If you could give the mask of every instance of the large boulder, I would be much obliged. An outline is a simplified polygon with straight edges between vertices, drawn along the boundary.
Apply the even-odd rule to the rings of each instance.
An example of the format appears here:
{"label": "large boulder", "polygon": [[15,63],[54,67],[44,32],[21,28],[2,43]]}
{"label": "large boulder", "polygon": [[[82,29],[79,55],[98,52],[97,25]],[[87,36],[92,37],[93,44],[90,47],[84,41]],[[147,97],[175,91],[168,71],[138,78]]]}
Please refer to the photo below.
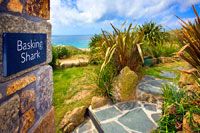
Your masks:
{"label": "large boulder", "polygon": [[85,106],[81,106],[83,107],[76,108],[72,111],[67,112],[64,116],[64,117],[61,122],[59,126],[59,127],[62,131],[67,133],[73,131],[75,128],[77,126],[83,122],[84,120],[84,116],[86,111],[86,107]]}
{"label": "large boulder", "polygon": [[100,97],[94,96],[92,99],[91,105],[92,109],[98,108],[101,107],[110,102],[110,100],[108,98],[104,97]]}
{"label": "large boulder", "polygon": [[116,102],[119,102],[131,100],[135,100],[136,98],[136,86],[138,83],[138,78],[137,74],[133,71],[131,71],[129,67],[128,68],[127,66],[123,68],[120,72],[120,73],[113,82],[113,86],[112,90],[113,94],[113,97]]}

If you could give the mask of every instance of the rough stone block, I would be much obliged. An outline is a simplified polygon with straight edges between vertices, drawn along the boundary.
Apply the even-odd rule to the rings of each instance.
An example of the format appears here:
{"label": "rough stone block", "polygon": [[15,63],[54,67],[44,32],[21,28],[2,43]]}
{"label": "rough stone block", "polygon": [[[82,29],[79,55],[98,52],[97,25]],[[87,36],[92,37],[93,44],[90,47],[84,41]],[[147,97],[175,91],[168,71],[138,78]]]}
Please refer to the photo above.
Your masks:
{"label": "rough stone block", "polygon": [[26,0],[25,3],[25,12],[26,14],[38,17],[45,19],[50,19],[50,0]]}
{"label": "rough stone block", "polygon": [[8,4],[7,3],[7,7],[9,11],[22,13],[23,8],[23,4],[18,0],[10,0]]}
{"label": "rough stone block", "polygon": [[20,122],[20,133],[26,133],[31,127],[34,123],[35,121],[35,110],[36,112],[35,108],[32,108],[24,114],[22,116],[20,120],[21,124]]}
{"label": "rough stone block", "polygon": [[20,96],[20,109],[22,113],[23,113],[34,104],[37,98],[37,95],[34,90],[25,90]]}
{"label": "rough stone block", "polygon": [[[0,82],[4,82],[12,79],[22,75],[25,73],[29,72],[36,69],[42,65],[50,63],[52,59],[51,44],[50,38],[51,36],[51,24],[45,21],[31,21],[19,16],[15,16],[7,14],[6,15],[5,13],[0,15]],[[10,76],[6,77],[3,76],[3,37],[3,33],[46,33],[47,35],[47,49],[46,62],[44,62],[42,63],[27,69],[19,72]]]}
{"label": "rough stone block", "polygon": [[37,108],[42,112],[44,112],[50,108],[52,104],[53,100],[53,72],[51,67],[49,66],[45,66],[41,68],[40,69],[37,74],[38,79],[37,80],[36,84],[37,88],[37,90],[36,90],[39,95],[39,102],[37,102]]}
{"label": "rough stone block", "polygon": [[5,132],[12,133],[17,133],[19,129],[20,120],[19,117],[18,113],[19,115],[20,100],[18,95],[15,95],[7,101],[1,104],[3,105],[0,105],[0,132],[3,133],[7,133]]}
{"label": "rough stone block", "polygon": [[23,77],[13,82],[8,85],[7,94],[7,96],[12,94],[19,90],[20,90],[33,82],[37,80],[36,79],[35,75],[31,74],[30,75]]}
{"label": "rough stone block", "polygon": [[54,108],[52,107],[50,110],[44,117],[36,126],[32,131],[29,132],[33,133],[56,133],[55,122],[54,112]]}
{"label": "rough stone block", "polygon": [[[52,67],[48,65],[44,65],[46,66],[41,66],[41,67],[31,72],[27,73],[22,76],[6,82],[2,83],[0,83],[0,94],[2,94],[2,99],[6,99],[7,95],[7,91],[11,89],[8,87],[12,84],[20,81],[20,79],[28,79],[26,85],[26,80],[22,80],[25,82],[19,85],[21,89],[22,90],[18,91],[20,89],[13,89],[17,91],[15,93],[19,94],[21,99],[19,100],[21,101],[20,108],[20,112],[22,113],[26,111],[28,109],[34,104],[35,107],[36,105],[37,113],[40,116],[44,114],[47,110],[49,110],[52,104],[53,98],[53,74]],[[34,78],[29,78],[27,77],[33,74],[36,80],[31,80]],[[30,82],[30,81],[34,81],[35,82]],[[1,98],[0,101],[1,103]]]}

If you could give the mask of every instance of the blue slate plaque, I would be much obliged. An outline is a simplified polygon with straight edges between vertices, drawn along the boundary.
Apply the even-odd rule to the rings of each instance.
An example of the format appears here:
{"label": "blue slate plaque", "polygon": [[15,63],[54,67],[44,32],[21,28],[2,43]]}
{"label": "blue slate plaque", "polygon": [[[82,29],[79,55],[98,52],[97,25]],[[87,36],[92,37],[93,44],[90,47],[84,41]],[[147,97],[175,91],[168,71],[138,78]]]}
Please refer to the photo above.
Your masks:
{"label": "blue slate plaque", "polygon": [[18,72],[26,69],[36,65],[42,63],[46,61],[46,52],[47,40],[47,36],[46,34],[36,33],[3,33],[3,76],[9,76]]}

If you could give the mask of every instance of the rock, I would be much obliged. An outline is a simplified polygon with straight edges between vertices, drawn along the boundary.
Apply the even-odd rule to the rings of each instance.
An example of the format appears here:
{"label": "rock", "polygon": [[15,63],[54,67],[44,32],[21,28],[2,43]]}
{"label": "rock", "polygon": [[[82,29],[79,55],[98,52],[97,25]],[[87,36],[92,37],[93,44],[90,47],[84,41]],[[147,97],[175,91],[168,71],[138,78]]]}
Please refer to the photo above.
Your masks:
{"label": "rock", "polygon": [[149,103],[157,103],[157,99],[152,95],[150,94],[144,93],[140,96],[139,96],[137,100],[141,101],[145,101]]}
{"label": "rock", "polygon": [[7,101],[0,105],[0,133],[18,133],[20,121],[19,116],[20,99],[18,95],[15,95]]}
{"label": "rock", "polygon": [[116,78],[113,83],[113,88],[112,88],[114,100],[118,102],[122,101],[135,100],[136,98],[136,86],[138,83],[138,77],[136,73],[135,72],[130,70],[130,68],[126,66],[126,67],[123,68],[120,73]]}
{"label": "rock", "polygon": [[53,106],[50,110],[39,123],[34,130],[30,132],[32,133],[56,133],[55,119],[54,114],[54,110]]}
{"label": "rock", "polygon": [[34,104],[37,98],[37,95],[34,90],[27,90],[23,92],[22,93],[20,96],[20,108],[22,113],[23,113]]}
{"label": "rock", "polygon": [[21,120],[20,127],[20,133],[26,133],[34,123],[35,121],[35,114],[34,114],[36,110],[34,109],[36,108],[32,108],[29,110],[24,114],[22,116],[20,122]]}
{"label": "rock", "polygon": [[76,108],[72,111],[68,111],[64,116],[64,117],[61,122],[59,126],[60,129],[64,132],[69,132],[73,131],[75,127],[82,123],[84,120],[84,116],[86,111],[86,107],[85,106],[81,106],[83,107]]}
{"label": "rock", "polygon": [[195,82],[195,80],[191,74],[189,74],[181,73],[180,79],[178,85],[179,83],[179,87],[182,88],[187,85],[193,85]]}
{"label": "rock", "polygon": [[[186,116],[183,120],[183,126],[182,130],[183,128],[183,133],[194,133],[196,132],[192,131],[192,128],[190,126],[188,120],[189,122],[189,118],[187,117]],[[199,125],[200,123],[200,115],[198,114],[192,114],[193,116],[194,121],[198,123]],[[198,127],[198,125],[197,124],[193,122],[193,126]],[[190,114],[188,112],[187,111],[186,115]]]}
{"label": "rock", "polygon": [[98,108],[103,106],[109,102],[110,100],[108,98],[104,97],[100,97],[94,96],[92,99],[91,105],[92,109]]}
{"label": "rock", "polygon": [[9,11],[22,13],[23,8],[23,4],[18,0],[10,0],[10,1],[7,5],[7,7]]}
{"label": "rock", "polygon": [[19,90],[20,90],[30,84],[36,81],[36,76],[33,74],[29,74],[31,75],[26,76],[15,81],[9,84],[7,91],[7,96],[12,94]]}
{"label": "rock", "polygon": [[190,90],[193,91],[197,93],[198,92],[200,92],[200,88],[196,85],[187,85],[186,88],[186,90]]}
{"label": "rock", "polygon": [[25,12],[26,14],[38,17],[45,19],[50,19],[50,1],[48,0],[25,0]]}
{"label": "rock", "polygon": [[151,95],[150,96],[147,101],[147,102],[152,103],[157,103],[157,101],[155,97]]}

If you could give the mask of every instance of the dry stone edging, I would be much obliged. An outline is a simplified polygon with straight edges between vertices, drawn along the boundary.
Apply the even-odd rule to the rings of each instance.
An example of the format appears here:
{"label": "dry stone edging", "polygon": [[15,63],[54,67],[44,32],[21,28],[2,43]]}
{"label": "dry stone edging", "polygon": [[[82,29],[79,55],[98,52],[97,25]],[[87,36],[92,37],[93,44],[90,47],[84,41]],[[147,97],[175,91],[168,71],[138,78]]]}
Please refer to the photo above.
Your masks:
{"label": "dry stone edging", "polygon": [[87,59],[78,59],[74,60],[69,60],[61,62],[60,66],[58,67],[65,68],[70,68],[74,66],[76,67],[83,66],[87,66],[89,62],[89,60]]}

